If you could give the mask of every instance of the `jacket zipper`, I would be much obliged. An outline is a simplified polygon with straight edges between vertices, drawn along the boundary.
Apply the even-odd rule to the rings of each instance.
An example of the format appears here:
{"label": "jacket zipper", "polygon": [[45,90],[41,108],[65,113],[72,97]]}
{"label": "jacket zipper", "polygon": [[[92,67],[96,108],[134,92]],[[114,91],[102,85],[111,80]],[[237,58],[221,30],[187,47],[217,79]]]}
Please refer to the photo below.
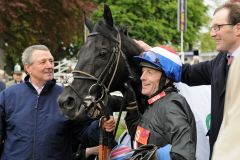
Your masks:
{"label": "jacket zipper", "polygon": [[36,137],[37,123],[38,108],[39,94],[37,97],[37,102],[34,108],[36,109],[35,114],[35,124],[34,128],[33,143],[33,160],[35,160],[35,155],[36,147],[35,149],[36,145]]}

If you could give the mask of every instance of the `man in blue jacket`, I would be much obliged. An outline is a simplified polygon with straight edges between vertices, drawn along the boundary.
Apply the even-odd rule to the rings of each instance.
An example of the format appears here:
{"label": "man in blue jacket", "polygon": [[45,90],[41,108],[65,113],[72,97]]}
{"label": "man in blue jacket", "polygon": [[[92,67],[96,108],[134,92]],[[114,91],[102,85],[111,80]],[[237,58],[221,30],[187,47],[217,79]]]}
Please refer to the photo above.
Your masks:
{"label": "man in blue jacket", "polygon": [[[81,134],[80,132],[75,134],[75,126],[72,122],[62,115],[57,102],[57,98],[63,89],[61,86],[56,85],[56,82],[53,78],[54,68],[53,57],[48,48],[43,45],[34,45],[25,49],[22,55],[22,62],[27,75],[25,78],[23,83],[12,86],[0,93],[0,130],[1,142],[4,142],[3,149],[1,156],[1,160],[27,160],[31,159],[35,160],[72,160],[72,147],[73,137]],[[78,130],[83,133],[84,128]]]}

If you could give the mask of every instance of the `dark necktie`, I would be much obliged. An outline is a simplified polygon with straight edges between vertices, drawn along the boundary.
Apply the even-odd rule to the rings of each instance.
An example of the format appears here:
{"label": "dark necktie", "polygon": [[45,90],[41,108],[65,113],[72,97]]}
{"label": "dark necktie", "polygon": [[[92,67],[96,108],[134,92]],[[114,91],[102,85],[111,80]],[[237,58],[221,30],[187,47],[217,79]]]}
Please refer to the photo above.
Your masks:
{"label": "dark necktie", "polygon": [[227,80],[228,70],[229,72],[230,64],[232,63],[233,57],[231,54],[228,54],[226,58],[227,58],[226,72],[226,78],[225,76],[226,79],[224,80]]}

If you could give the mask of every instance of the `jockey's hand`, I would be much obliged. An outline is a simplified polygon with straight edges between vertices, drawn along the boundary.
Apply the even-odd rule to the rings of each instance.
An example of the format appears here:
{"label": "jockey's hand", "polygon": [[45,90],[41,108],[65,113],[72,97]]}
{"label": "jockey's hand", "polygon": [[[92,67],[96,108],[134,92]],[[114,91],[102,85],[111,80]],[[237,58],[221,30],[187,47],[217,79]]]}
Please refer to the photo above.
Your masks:
{"label": "jockey's hand", "polygon": [[137,45],[145,51],[146,51],[152,48],[152,47],[148,45],[148,44],[141,40],[135,40],[134,38],[135,43],[137,43]]}
{"label": "jockey's hand", "polygon": [[94,147],[86,148],[85,154],[85,158],[87,158],[92,155],[98,155],[99,150],[99,146]]}
{"label": "jockey's hand", "polygon": [[115,124],[116,126],[115,121],[113,116],[110,116],[109,119],[105,118],[103,120],[102,124],[102,128],[106,130],[108,132],[113,132],[115,129]]}

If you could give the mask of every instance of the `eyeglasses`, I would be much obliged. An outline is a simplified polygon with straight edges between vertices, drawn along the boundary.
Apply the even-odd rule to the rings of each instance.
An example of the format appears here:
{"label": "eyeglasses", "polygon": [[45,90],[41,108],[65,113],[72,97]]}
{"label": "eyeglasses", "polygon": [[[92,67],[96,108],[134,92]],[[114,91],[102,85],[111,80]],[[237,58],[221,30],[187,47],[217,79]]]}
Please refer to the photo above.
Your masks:
{"label": "eyeglasses", "polygon": [[214,25],[211,27],[211,31],[213,29],[214,31],[218,31],[223,27],[221,26],[232,25],[234,24],[221,24],[219,25]]}

